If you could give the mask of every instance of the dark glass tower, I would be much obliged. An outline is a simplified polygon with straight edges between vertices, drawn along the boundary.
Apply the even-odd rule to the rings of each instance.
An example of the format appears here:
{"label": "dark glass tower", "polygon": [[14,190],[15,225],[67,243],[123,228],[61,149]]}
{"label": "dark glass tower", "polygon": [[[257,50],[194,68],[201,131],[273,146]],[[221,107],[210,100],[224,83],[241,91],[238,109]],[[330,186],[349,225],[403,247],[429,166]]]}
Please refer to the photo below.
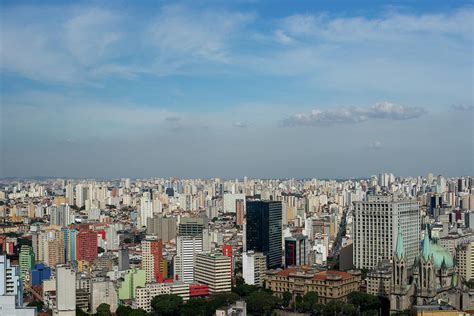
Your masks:
{"label": "dark glass tower", "polygon": [[267,256],[267,268],[270,269],[280,268],[282,265],[282,205],[280,201],[247,201],[246,208],[246,250],[252,250],[260,252]]}

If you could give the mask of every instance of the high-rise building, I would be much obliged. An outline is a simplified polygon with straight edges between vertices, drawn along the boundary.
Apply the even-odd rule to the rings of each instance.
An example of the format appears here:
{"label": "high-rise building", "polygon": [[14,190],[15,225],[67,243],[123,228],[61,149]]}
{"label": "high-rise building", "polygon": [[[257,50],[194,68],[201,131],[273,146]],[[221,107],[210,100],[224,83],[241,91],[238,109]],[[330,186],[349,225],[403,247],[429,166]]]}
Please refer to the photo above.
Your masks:
{"label": "high-rise building", "polygon": [[24,288],[28,288],[31,284],[31,271],[35,264],[35,259],[33,251],[31,246],[26,245],[22,245],[20,251],[19,260],[21,276]]}
{"label": "high-rise building", "polygon": [[237,209],[236,210],[237,205],[237,201],[244,201],[244,208],[245,206],[245,195],[243,194],[233,194],[227,193],[223,195],[223,212],[226,213],[236,213]]}
{"label": "high-rise building", "polygon": [[14,296],[15,298],[16,306],[22,306],[23,298],[23,289],[21,279],[20,268],[17,266],[13,266],[8,258],[4,255],[0,255],[0,296]]}
{"label": "high-rise building", "polygon": [[246,238],[246,250],[252,250],[262,252],[267,258],[267,268],[270,269],[280,268],[282,264],[282,206],[281,201],[264,201],[256,200],[254,201],[247,201],[246,214],[246,228],[245,232]]}
{"label": "high-rise building", "polygon": [[235,201],[236,205],[235,207],[236,209],[236,225],[242,226],[244,222],[245,214],[245,199],[239,199]]}
{"label": "high-rise building", "polygon": [[208,222],[207,217],[203,216],[205,217],[187,217],[181,218],[179,225],[179,235],[182,236],[200,236],[205,228],[207,228]]}
{"label": "high-rise building", "polygon": [[140,208],[138,226],[141,227],[145,226],[147,222],[147,219],[152,217],[153,215],[153,205],[148,192],[145,192],[143,196],[140,200]]}
{"label": "high-rise building", "polygon": [[163,282],[163,275],[160,271],[160,266],[162,259],[162,239],[154,239],[148,238],[143,240],[141,244],[142,248],[142,269],[145,270],[147,282]]}
{"label": "high-rise building", "polygon": [[354,237],[354,264],[357,269],[372,269],[376,267],[381,260],[391,260],[395,249],[398,231],[400,228],[403,237],[405,253],[407,262],[413,262],[419,251],[420,221],[420,214],[418,202],[413,200],[399,199],[395,197],[386,195],[372,196],[369,195],[367,201],[354,202],[354,219],[353,223]]}
{"label": "high-rise building", "polygon": [[63,238],[64,240],[65,262],[74,262],[76,259],[76,238],[77,230],[73,228],[62,228],[64,236]]}
{"label": "high-rise building", "polygon": [[118,291],[118,295],[120,300],[127,300],[135,298],[135,291],[137,287],[144,287],[146,282],[146,274],[144,270],[132,268],[126,273],[123,278],[124,279],[121,283]]}
{"label": "high-rise building", "polygon": [[195,270],[195,282],[208,285],[209,293],[212,294],[222,292],[230,292],[231,288],[231,261],[229,257],[218,254],[207,254],[201,253],[196,255]]}
{"label": "high-rise building", "polygon": [[176,219],[173,217],[163,217],[162,214],[155,214],[154,216],[147,219],[147,235],[155,235],[165,243],[169,242],[171,240],[176,238]]}
{"label": "high-rise building", "polygon": [[309,252],[310,246],[308,240],[308,236],[302,235],[298,235],[291,237],[285,237],[285,267],[294,266],[309,265]]}
{"label": "high-rise building", "polygon": [[70,268],[65,266],[58,266],[56,270],[56,307],[54,311],[55,315],[67,316],[71,316],[75,315],[76,305],[76,275],[74,271]]}
{"label": "high-rise building", "polygon": [[266,256],[259,252],[247,251],[242,254],[242,265],[243,277],[246,284],[252,285],[263,286],[265,276],[266,268]]}
{"label": "high-rise building", "polygon": [[177,253],[174,259],[174,280],[180,280],[186,283],[194,283],[194,274],[195,258],[197,254],[203,252],[203,241],[201,236],[197,236],[193,237],[189,236],[177,236]]}
{"label": "high-rise building", "polygon": [[459,273],[464,280],[468,281],[474,279],[474,241],[470,241],[465,243],[460,246],[456,253],[456,260]]}
{"label": "high-rise building", "polygon": [[89,230],[80,230],[76,235],[76,261],[84,260],[91,263],[98,257],[98,240],[97,233],[93,231]]}
{"label": "high-rise building", "polygon": [[125,271],[129,269],[130,268],[130,264],[128,248],[123,247],[119,249],[118,254],[118,267],[119,271]]}

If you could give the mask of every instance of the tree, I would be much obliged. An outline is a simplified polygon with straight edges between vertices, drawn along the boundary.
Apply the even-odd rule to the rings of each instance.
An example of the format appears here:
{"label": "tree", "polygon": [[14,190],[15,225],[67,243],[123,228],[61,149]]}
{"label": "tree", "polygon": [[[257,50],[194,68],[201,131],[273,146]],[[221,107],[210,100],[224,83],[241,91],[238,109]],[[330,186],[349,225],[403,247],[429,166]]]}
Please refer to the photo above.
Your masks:
{"label": "tree", "polygon": [[104,253],[105,252],[104,248],[103,248],[99,246],[98,249],[98,253],[101,254],[99,253]]}
{"label": "tree", "polygon": [[36,300],[31,302],[26,306],[31,307],[36,307],[37,311],[39,311],[43,308],[44,304],[44,303],[40,301],[36,301]]}
{"label": "tree", "polygon": [[78,316],[88,316],[91,315],[85,312],[78,306],[76,306],[76,310],[75,315]]}
{"label": "tree", "polygon": [[191,299],[189,300],[182,306],[181,311],[181,316],[191,316],[195,315],[199,316],[203,316],[207,315],[206,310],[207,301],[201,298],[194,298],[196,299]]}
{"label": "tree", "polygon": [[111,315],[110,306],[109,304],[103,303],[97,307],[97,310],[96,315],[99,316],[109,316]]}
{"label": "tree", "polygon": [[219,293],[211,296],[206,306],[206,314],[210,314],[214,315],[216,309],[220,308],[220,307],[229,305],[234,303],[241,298],[236,294],[231,292],[227,292],[229,293]]}
{"label": "tree", "polygon": [[162,295],[156,296],[152,299],[151,306],[159,315],[170,316],[179,315],[183,302],[181,297],[177,295],[173,294],[166,294]]}
{"label": "tree", "polygon": [[310,312],[314,310],[318,302],[318,295],[316,292],[310,291],[304,295],[302,304],[303,310],[303,311],[308,312]]}
{"label": "tree", "polygon": [[361,292],[353,292],[348,295],[348,303],[357,306],[359,306],[361,312],[372,311],[378,311],[381,307],[381,302],[377,296],[376,296]]}
{"label": "tree", "polygon": [[292,294],[290,292],[286,291],[285,291],[282,296],[283,296],[282,300],[283,302],[283,306],[288,307],[292,298]]}
{"label": "tree", "polygon": [[259,315],[270,315],[272,310],[275,308],[279,299],[265,291],[260,290],[250,294],[246,301],[247,302],[247,306],[249,313]]}
{"label": "tree", "polygon": [[248,296],[252,293],[258,290],[258,287],[254,285],[249,285],[244,283],[235,287],[232,291],[233,292],[240,296],[244,298]]}
{"label": "tree", "polygon": [[332,300],[334,301],[331,301],[325,305],[322,311],[322,315],[326,316],[330,316],[337,315],[342,311],[342,303],[336,300]]}

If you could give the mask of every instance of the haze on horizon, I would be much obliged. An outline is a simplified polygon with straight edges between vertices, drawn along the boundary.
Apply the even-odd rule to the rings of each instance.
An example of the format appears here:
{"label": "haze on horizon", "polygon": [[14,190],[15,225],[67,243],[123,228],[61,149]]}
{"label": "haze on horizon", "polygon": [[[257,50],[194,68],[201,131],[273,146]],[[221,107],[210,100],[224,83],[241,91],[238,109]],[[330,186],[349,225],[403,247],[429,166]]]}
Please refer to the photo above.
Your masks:
{"label": "haze on horizon", "polygon": [[474,175],[474,30],[474,8],[471,1],[433,2],[408,1],[401,5],[387,5],[382,1],[304,1],[296,2],[250,1],[222,2],[216,1],[138,2],[116,1],[112,2],[2,1],[0,13],[0,177],[144,178],[177,176],[183,178],[240,178],[244,176],[267,178],[338,178],[365,177],[385,171],[400,175],[425,175],[429,172],[451,176]]}

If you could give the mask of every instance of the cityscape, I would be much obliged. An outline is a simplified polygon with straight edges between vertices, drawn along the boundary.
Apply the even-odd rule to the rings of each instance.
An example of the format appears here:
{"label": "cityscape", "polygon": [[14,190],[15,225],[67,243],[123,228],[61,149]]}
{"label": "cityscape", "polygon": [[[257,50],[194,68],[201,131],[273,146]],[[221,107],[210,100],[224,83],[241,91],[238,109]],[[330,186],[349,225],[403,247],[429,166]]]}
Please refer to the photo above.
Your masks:
{"label": "cityscape", "polygon": [[474,177],[451,178],[429,174],[425,177],[397,177],[389,172],[365,179],[352,180],[284,179],[180,179],[176,178],[124,179],[109,181],[69,179],[9,180],[1,182],[0,270],[2,315],[84,315],[88,314],[145,315],[150,312],[162,315],[265,315],[294,312],[304,315],[377,315],[390,313],[400,315],[414,313],[453,315],[467,314],[474,311]]}
{"label": "cityscape", "polygon": [[0,316],[474,316],[474,5],[472,0],[435,1],[327,0],[173,0],[100,0],[0,0]]}

